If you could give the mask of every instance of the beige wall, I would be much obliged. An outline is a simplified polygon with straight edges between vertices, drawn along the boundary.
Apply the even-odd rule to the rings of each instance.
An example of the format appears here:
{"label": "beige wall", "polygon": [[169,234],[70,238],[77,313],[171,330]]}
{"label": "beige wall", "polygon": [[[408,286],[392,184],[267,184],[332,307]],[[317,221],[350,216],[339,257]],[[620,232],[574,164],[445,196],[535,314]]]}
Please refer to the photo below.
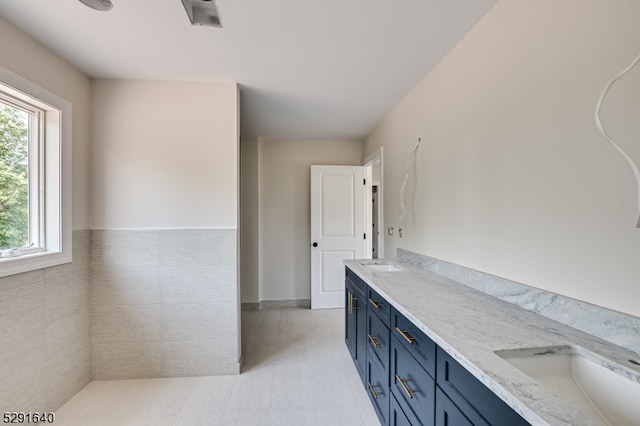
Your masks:
{"label": "beige wall", "polygon": [[[632,173],[622,158],[598,135],[593,118],[596,101],[605,83],[624,68],[638,55],[640,2],[630,1],[603,2],[597,0],[535,1],[502,0],[380,124],[365,142],[365,155],[384,145],[385,226],[404,227],[404,237],[386,237],[386,252],[389,257],[400,247],[614,309],[640,317],[640,261],[640,230],[634,228],[636,211],[636,187]],[[604,107],[604,121],[611,133],[640,161],[640,126],[637,118],[640,111],[640,68],[636,70],[613,89]],[[415,219],[411,215],[400,225],[399,191],[402,183],[406,158],[419,136],[424,140],[417,159],[418,179],[408,192],[415,191]]]}
{"label": "beige wall", "polygon": [[322,165],[360,165],[362,157],[362,145],[360,141],[280,140],[262,140],[258,140],[259,170],[259,296],[261,301],[270,300],[289,300],[310,299],[310,168],[311,164]]}
{"label": "beige wall", "polygon": [[92,228],[100,229],[222,228],[237,228],[238,171],[237,86],[233,83],[158,82],[146,81],[98,80],[93,83],[94,134],[92,198],[93,219]]}
{"label": "beige wall", "polygon": [[73,132],[72,136],[73,148],[73,229],[89,229],[89,172],[90,122],[91,87],[89,78],[83,74],[67,62],[20,30],[12,24],[0,17],[0,65],[18,75],[54,93],[71,102],[73,106]]}
{"label": "beige wall", "polygon": [[90,320],[88,303],[89,285],[89,212],[88,204],[89,152],[90,82],[88,78],[52,52],[0,17],[0,66],[70,101],[73,105],[73,228],[77,230],[73,234],[73,263],[6,277],[0,279],[0,353],[0,412],[13,411],[52,411],[58,408],[91,380]]}

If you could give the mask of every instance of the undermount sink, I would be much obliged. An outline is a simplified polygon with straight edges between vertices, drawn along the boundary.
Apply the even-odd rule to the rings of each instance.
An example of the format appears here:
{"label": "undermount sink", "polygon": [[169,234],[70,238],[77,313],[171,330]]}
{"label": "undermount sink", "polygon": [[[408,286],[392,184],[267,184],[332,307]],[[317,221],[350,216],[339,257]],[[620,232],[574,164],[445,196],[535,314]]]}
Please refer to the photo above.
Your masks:
{"label": "undermount sink", "polygon": [[[612,361],[576,346],[555,346],[550,347],[495,351],[495,353],[561,398],[572,404],[595,420],[605,425],[620,426],[640,424],[640,375]],[[629,363],[636,364],[636,360],[630,360]]]}
{"label": "undermount sink", "polygon": [[360,263],[364,266],[375,271],[384,272],[394,272],[403,271],[405,270],[391,263],[379,262],[373,262],[369,263]]}

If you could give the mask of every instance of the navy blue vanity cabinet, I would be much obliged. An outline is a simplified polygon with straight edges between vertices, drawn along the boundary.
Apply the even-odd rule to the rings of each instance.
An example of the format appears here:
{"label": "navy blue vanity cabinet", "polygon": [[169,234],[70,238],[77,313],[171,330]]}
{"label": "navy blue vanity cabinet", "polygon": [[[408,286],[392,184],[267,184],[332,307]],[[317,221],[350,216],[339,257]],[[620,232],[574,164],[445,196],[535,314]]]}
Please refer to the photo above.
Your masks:
{"label": "navy blue vanity cabinet", "polygon": [[345,339],[347,346],[356,365],[358,372],[363,383],[366,383],[366,347],[367,343],[366,330],[366,308],[365,297],[367,287],[363,280],[348,268],[345,268]]}
{"label": "navy blue vanity cabinet", "polygon": [[[530,424],[525,420],[442,349],[438,347],[437,358],[437,384],[440,389],[438,396],[440,402],[436,404],[438,411],[436,415],[437,425],[442,426],[447,424],[452,425],[464,424],[502,426],[524,426]],[[459,412],[469,423],[446,422],[447,416],[458,416],[451,407],[452,403]]]}
{"label": "navy blue vanity cabinet", "polygon": [[423,332],[350,269],[346,267],[345,292],[345,340],[381,424],[387,426],[521,426],[530,425],[526,421],[442,349]]}

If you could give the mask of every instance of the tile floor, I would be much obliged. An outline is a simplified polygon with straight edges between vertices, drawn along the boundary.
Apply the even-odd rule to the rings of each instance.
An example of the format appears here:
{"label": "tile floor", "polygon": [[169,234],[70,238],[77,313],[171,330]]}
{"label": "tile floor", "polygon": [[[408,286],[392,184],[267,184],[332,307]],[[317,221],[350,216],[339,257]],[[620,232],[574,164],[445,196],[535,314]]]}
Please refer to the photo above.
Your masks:
{"label": "tile floor", "polygon": [[243,311],[242,320],[244,362],[242,375],[236,376],[202,377],[105,381],[93,381],[56,412],[55,425],[137,425],[233,425],[342,426],[378,426],[379,422],[359,378],[344,342],[344,310],[315,310],[292,308],[275,308],[261,311]]}

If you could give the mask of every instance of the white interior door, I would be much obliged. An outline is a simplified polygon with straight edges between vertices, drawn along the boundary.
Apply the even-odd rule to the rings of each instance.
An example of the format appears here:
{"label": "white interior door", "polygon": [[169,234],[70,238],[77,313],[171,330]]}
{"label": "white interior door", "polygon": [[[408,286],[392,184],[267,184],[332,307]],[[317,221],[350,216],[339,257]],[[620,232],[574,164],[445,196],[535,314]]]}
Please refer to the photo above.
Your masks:
{"label": "white interior door", "polygon": [[311,309],[344,307],[344,259],[365,258],[365,196],[364,167],[356,166],[311,166]]}

